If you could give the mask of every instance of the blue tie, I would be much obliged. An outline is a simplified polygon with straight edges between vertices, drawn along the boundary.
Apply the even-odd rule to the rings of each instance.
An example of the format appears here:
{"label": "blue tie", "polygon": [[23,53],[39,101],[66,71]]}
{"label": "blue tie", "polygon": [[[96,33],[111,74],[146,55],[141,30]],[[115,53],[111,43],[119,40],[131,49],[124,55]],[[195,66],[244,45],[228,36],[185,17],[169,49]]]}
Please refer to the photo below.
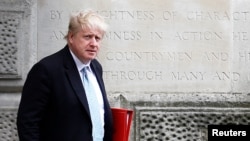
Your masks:
{"label": "blue tie", "polygon": [[91,83],[89,78],[88,77],[88,72],[89,67],[87,66],[88,67],[84,67],[81,72],[82,72],[83,76],[83,82],[86,95],[88,102],[90,112],[92,123],[92,131],[93,141],[103,141],[104,131],[101,121],[100,108],[94,88]]}

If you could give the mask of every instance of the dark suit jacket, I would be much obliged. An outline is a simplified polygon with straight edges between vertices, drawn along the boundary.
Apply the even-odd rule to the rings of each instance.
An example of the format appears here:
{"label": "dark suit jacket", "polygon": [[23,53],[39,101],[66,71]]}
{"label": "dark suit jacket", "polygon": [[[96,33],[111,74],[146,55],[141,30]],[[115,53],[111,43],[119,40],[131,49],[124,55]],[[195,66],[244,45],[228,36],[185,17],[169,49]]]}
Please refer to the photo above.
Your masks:
{"label": "dark suit jacket", "polygon": [[[74,61],[67,46],[58,52],[43,59],[33,66],[28,75],[23,88],[21,100],[18,112],[17,125],[20,141],[92,141],[92,128],[89,109],[81,79]],[[105,130],[104,141],[112,141],[112,115],[106,95],[104,84],[102,77],[102,68],[97,60],[92,60],[90,65],[97,78],[101,91],[102,91],[105,109]]]}

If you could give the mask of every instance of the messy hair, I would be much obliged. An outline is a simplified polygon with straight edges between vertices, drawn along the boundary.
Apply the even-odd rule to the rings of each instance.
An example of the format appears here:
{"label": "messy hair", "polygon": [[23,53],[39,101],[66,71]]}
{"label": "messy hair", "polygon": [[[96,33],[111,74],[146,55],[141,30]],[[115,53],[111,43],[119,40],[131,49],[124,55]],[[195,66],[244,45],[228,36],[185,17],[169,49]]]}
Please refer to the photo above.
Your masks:
{"label": "messy hair", "polygon": [[95,29],[99,30],[102,34],[103,36],[107,29],[107,24],[105,22],[104,18],[102,16],[91,10],[84,10],[86,11],[82,11],[74,13],[71,14],[68,29],[68,31],[65,37],[63,38],[67,39],[68,37],[69,32],[72,32],[74,34],[83,29]]}

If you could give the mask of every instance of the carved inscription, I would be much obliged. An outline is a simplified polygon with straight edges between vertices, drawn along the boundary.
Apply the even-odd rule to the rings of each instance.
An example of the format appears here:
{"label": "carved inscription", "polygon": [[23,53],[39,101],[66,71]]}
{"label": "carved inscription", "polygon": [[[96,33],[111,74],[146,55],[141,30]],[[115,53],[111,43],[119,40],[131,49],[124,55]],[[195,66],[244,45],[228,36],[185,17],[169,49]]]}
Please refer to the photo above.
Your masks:
{"label": "carved inscription", "polygon": [[132,71],[104,71],[104,77],[105,79],[116,80],[142,80],[140,81],[147,80],[162,80],[163,78],[163,72],[161,71],[136,71],[130,70]]}
{"label": "carved inscription", "polygon": [[[134,11],[125,11],[127,10],[119,11],[106,11],[102,10],[97,12],[104,16],[107,20],[114,21],[120,20],[131,21],[143,20],[143,22],[149,23],[155,20],[159,20],[159,21],[163,20],[162,22],[166,21],[170,22],[172,21],[176,21],[180,19],[180,15],[185,15],[182,18],[188,22],[195,22],[200,23],[198,22],[204,21],[210,24],[209,22],[217,21],[218,22],[224,21],[232,22],[236,21],[237,22],[250,20],[250,11],[237,11],[233,12],[223,11],[189,11],[185,13],[178,11],[145,11],[147,10],[141,11],[136,10]],[[218,31],[211,31],[207,30],[208,31],[178,31],[170,38],[173,40],[220,40],[224,39],[222,34],[228,34]],[[126,31],[110,31],[104,36],[108,40],[139,40],[143,38],[143,31],[134,30]],[[67,13],[62,10],[50,10],[50,20],[54,21],[61,20],[66,17]],[[144,34],[150,34],[150,39],[166,39],[165,36],[169,34],[168,32],[165,33],[161,31],[150,31]],[[248,32],[244,31],[242,32],[238,31],[232,33],[233,39],[236,40],[242,40],[240,41],[248,40]],[[65,35],[65,31],[59,31],[53,30],[50,37],[55,37],[54,40],[62,39],[63,35]],[[168,24],[164,27],[167,28]],[[156,25],[151,25],[154,26]]]}
{"label": "carved inscription", "polygon": [[139,70],[129,70],[125,71],[104,71],[104,79],[109,80],[135,80],[139,81],[150,80],[165,80],[184,81],[203,81],[207,80],[212,81],[232,81],[236,82],[240,80],[240,79],[244,79],[239,72],[205,72],[193,71],[185,72],[181,71],[177,72],[178,71],[172,72],[168,72],[153,70],[148,70],[143,71]]}
{"label": "carved inscription", "polygon": [[[156,8],[153,6],[136,8],[134,7],[124,8],[98,9],[97,12],[103,16],[109,23],[109,30],[104,34],[102,48],[98,58],[102,63],[104,68],[104,79],[108,85],[112,85],[112,81],[119,81],[124,84],[132,81],[137,82],[143,82],[142,86],[148,86],[157,81],[164,83],[178,82],[178,84],[185,87],[187,83],[185,82],[190,82],[195,88],[200,85],[200,82],[207,84],[217,83],[221,85],[226,82],[227,84],[232,83],[236,86],[242,83],[249,83],[250,74],[245,70],[239,69],[239,67],[250,65],[250,53],[247,49],[247,45],[250,37],[247,24],[250,20],[250,11],[247,9],[231,9],[229,5],[221,7],[220,9],[213,5],[199,3],[200,5],[191,2],[185,9],[179,9],[175,7],[163,6]],[[68,17],[68,13],[63,9],[52,9],[47,10],[49,23],[57,23],[62,21]],[[62,28],[52,28],[48,33],[48,40],[58,42],[62,41],[67,31]]]}
{"label": "carved inscription", "polygon": [[97,12],[99,12],[99,13],[108,19],[113,20],[150,20],[150,21],[161,18],[162,19],[167,21],[179,19],[180,15],[184,15],[184,19],[191,21],[243,21],[250,20],[250,11],[236,11],[232,12],[226,11],[188,11],[184,13],[183,11],[173,11],[165,10],[161,11],[147,10],[124,10],[118,11],[120,10],[112,11],[108,11],[102,10]]}
{"label": "carved inscription", "polygon": [[124,52],[118,51],[120,52],[114,52],[110,51],[105,53],[105,59],[109,61],[146,61],[160,61],[160,62],[169,60],[170,61],[192,61],[193,57],[192,52]]}
{"label": "carved inscription", "polygon": [[50,10],[49,14],[50,12],[50,20],[61,20],[62,18],[63,11],[61,10]]}

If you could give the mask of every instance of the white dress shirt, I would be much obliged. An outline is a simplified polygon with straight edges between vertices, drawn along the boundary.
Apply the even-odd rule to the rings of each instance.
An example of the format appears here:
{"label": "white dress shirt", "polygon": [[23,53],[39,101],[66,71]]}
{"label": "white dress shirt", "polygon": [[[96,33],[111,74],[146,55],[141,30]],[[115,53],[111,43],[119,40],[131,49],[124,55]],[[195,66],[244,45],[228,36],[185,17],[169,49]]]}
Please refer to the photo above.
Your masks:
{"label": "white dress shirt", "polygon": [[100,113],[102,121],[103,128],[104,126],[104,104],[101,90],[100,89],[99,84],[97,80],[95,75],[91,69],[92,68],[88,65],[90,65],[90,61],[88,64],[83,64],[74,54],[70,49],[70,51],[72,56],[77,67],[79,74],[81,77],[82,83],[83,81],[83,77],[81,71],[84,67],[89,66],[89,69],[87,69],[88,71],[87,70],[88,75],[88,79],[93,83],[93,86],[95,90],[98,101],[100,108]]}

